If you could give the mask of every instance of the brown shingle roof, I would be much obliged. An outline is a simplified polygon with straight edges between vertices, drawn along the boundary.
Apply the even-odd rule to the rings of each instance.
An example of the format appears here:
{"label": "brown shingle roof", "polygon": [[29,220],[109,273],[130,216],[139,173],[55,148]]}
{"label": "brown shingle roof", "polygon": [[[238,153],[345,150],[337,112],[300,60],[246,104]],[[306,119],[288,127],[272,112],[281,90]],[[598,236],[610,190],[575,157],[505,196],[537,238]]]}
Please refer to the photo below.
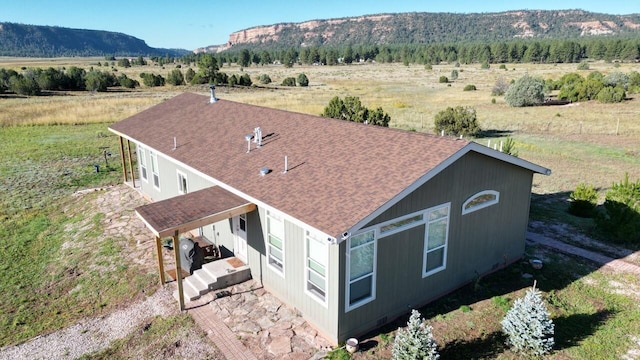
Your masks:
{"label": "brown shingle roof", "polygon": [[216,221],[227,219],[231,216],[246,213],[248,209],[254,209],[255,205],[240,197],[217,186],[213,186],[195,192],[140,206],[135,209],[138,215],[157,236],[161,237],[172,236],[177,229],[179,234]]}
{"label": "brown shingle roof", "polygon": [[[367,125],[222,100],[209,104],[209,97],[190,93],[184,93],[111,126],[112,130],[175,159],[225,184],[241,193],[265,203],[306,223],[332,236],[337,236],[379,208],[436,166],[466,146],[468,141],[413,132]],[[260,150],[252,142],[252,151],[248,153],[245,135],[252,133],[255,127],[261,127],[264,140]],[[284,156],[288,157],[289,171],[283,175]],[[260,176],[259,172],[265,166],[273,171],[265,176]],[[177,139],[178,148],[173,151],[173,137]]]}

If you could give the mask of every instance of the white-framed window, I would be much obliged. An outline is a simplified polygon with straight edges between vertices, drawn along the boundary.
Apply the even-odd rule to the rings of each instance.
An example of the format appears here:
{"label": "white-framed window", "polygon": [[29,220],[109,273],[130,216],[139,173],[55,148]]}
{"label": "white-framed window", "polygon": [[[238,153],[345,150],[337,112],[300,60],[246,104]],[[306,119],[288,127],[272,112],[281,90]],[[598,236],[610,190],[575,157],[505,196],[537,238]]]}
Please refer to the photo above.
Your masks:
{"label": "white-framed window", "polygon": [[423,257],[423,278],[443,270],[446,268],[446,261],[448,237],[450,205],[446,204],[429,210],[425,213],[425,229],[424,250]]}
{"label": "white-framed window", "polygon": [[138,148],[138,156],[140,175],[143,180],[147,182],[148,182],[147,166],[146,153],[144,147],[140,146]]}
{"label": "white-framed window", "polygon": [[328,243],[319,236],[308,230],[305,233],[305,292],[313,298],[317,300],[322,304],[326,306],[327,302],[327,288],[328,266]]}
{"label": "white-framed window", "polygon": [[267,254],[269,267],[279,274],[284,276],[285,264],[285,239],[284,222],[282,216],[268,210],[266,219],[267,225]]}
{"label": "white-framed window", "polygon": [[348,311],[365,304],[375,299],[375,289],[377,249],[377,243],[375,235],[375,229],[371,229],[351,236],[347,241],[347,275],[346,310]]}
{"label": "white-framed window", "polygon": [[467,214],[472,212],[478,210],[485,208],[498,203],[499,201],[499,192],[494,190],[486,190],[477,193],[469,198],[463,203],[462,210],[462,215]]}
{"label": "white-framed window", "polygon": [[160,188],[159,175],[158,163],[157,159],[157,155],[154,151],[149,151],[151,160],[151,167],[154,187],[158,189]]}
{"label": "white-framed window", "polygon": [[183,173],[178,170],[177,173],[178,189],[178,193],[181,194],[186,194],[188,191],[188,185],[187,178],[186,174]]}

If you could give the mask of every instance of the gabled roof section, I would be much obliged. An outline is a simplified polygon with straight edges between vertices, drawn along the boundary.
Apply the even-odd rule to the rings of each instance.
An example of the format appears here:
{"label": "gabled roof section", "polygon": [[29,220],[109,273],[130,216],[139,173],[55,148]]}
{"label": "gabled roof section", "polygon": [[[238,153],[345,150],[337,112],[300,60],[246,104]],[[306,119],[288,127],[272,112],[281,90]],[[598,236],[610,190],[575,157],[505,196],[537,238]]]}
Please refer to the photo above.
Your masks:
{"label": "gabled roof section", "polygon": [[[224,188],[256,204],[266,204],[336,238],[368,216],[392,202],[409,188],[422,183],[468,151],[477,151],[528,169],[534,172],[545,173],[546,169],[466,140],[355,123],[234,102],[221,99],[214,103],[209,103],[209,97],[190,93],[184,93],[115,124],[110,127],[113,132],[140,143],[205,175]],[[260,149],[251,141],[251,151],[247,153],[248,145],[245,139],[257,127],[261,127],[263,139]],[[261,168],[271,169],[268,174],[260,176]],[[286,156],[289,170],[284,173]],[[178,145],[174,150],[174,136]]]}

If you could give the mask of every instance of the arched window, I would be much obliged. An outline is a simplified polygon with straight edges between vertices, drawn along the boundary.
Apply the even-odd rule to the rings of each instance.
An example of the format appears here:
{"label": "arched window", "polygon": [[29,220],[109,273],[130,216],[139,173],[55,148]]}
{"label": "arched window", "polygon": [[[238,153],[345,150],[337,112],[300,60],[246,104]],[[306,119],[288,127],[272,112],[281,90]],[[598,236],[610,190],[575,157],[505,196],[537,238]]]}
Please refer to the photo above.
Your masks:
{"label": "arched window", "polygon": [[462,210],[462,215],[499,203],[499,192],[492,190],[486,190],[478,193],[472,196],[463,203]]}

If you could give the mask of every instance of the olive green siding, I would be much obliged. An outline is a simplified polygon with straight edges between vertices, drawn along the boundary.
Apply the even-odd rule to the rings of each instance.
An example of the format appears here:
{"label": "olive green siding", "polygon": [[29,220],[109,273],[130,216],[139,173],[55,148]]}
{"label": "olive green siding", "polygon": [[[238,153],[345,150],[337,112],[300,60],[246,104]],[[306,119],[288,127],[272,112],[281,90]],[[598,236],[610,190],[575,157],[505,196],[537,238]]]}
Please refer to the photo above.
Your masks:
{"label": "olive green siding", "polygon": [[[449,228],[446,265],[444,270],[423,278],[422,274],[425,226],[421,225],[377,240],[376,294],[375,300],[345,313],[345,294],[346,241],[340,246],[341,262],[340,281],[343,295],[340,304],[339,341],[361,334],[455,289],[470,281],[479,274],[487,273],[516,260],[523,255],[525,235],[528,220],[532,171],[473,152],[469,152],[461,158],[370,222],[367,227],[408,214],[450,202]],[[499,203],[462,216],[462,205],[470,197],[484,190],[494,190],[500,192]]]}

